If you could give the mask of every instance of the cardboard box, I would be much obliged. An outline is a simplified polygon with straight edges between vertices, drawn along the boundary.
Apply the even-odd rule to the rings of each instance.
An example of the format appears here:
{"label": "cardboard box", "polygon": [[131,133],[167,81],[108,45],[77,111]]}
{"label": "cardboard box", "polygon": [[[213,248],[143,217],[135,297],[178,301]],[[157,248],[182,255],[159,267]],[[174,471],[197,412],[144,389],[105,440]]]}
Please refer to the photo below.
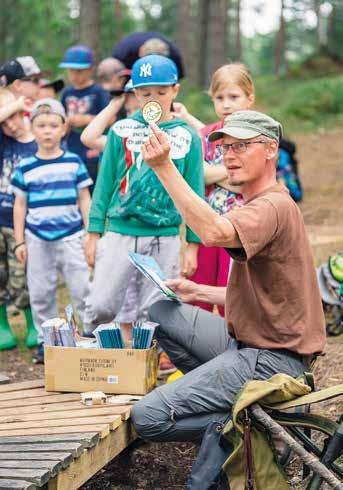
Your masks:
{"label": "cardboard box", "polygon": [[51,346],[45,346],[45,390],[50,391],[83,392],[90,391],[100,391],[111,394],[129,394],[144,395],[155,387],[157,382],[157,350],[155,345],[148,350],[128,349],[92,349]]}

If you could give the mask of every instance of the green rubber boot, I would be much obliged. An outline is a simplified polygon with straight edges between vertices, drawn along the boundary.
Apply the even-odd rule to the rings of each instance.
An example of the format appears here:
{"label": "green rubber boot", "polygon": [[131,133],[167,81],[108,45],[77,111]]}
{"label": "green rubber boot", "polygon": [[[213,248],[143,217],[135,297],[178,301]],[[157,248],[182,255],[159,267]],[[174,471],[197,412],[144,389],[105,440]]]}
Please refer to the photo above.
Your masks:
{"label": "green rubber boot", "polygon": [[32,314],[31,309],[32,308],[28,307],[24,309],[24,314],[26,319],[27,329],[27,334],[25,339],[25,343],[26,347],[31,348],[36,347],[38,344],[38,333],[33,322]]}
{"label": "green rubber boot", "polygon": [[10,327],[7,316],[6,305],[0,305],[0,350],[8,350],[16,347],[17,343],[17,339],[13,334]]}

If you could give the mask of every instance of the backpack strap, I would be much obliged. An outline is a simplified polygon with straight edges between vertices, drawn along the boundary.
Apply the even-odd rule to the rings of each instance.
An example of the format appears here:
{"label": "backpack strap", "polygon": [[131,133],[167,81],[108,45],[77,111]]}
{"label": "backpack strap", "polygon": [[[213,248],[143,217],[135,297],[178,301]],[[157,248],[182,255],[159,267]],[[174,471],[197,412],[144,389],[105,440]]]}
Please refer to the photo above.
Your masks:
{"label": "backpack strap", "polygon": [[343,383],[338,385],[334,386],[324,389],[302,396],[290,401],[275,404],[271,405],[263,405],[264,408],[268,408],[274,410],[282,410],[300,406],[319,402],[342,395],[343,395]]}
{"label": "backpack strap", "polygon": [[282,411],[274,410],[270,411],[272,412],[268,412],[271,417],[282,426],[294,426],[300,428],[318,430],[332,437],[339,427],[338,423],[331,420],[326,417],[317,414],[307,413],[300,413],[296,412],[292,413]]}

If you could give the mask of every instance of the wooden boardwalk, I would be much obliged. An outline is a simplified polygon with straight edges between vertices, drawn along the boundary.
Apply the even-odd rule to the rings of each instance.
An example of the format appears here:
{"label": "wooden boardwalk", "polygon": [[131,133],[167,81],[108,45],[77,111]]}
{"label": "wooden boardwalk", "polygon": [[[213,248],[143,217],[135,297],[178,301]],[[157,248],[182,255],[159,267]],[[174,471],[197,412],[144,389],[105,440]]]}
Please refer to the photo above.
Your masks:
{"label": "wooden boardwalk", "polygon": [[40,488],[51,490],[72,490],[77,489],[125,448],[136,438],[130,422],[130,406],[115,406],[111,405],[87,406],[80,403],[80,393],[64,393],[45,392],[43,380],[0,385],[0,490],[10,489],[33,490]]}

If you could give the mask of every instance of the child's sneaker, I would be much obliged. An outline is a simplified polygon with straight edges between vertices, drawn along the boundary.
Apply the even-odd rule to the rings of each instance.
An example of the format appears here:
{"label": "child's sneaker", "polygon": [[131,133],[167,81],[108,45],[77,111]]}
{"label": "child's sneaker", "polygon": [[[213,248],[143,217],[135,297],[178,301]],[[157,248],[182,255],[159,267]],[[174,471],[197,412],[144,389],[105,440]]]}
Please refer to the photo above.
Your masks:
{"label": "child's sneaker", "polygon": [[174,373],[177,369],[173,363],[170,360],[167,354],[163,351],[160,355],[159,365],[159,369],[158,378],[161,378],[167,375]]}
{"label": "child's sneaker", "polygon": [[44,364],[44,343],[40,343],[37,348],[36,352],[32,359],[32,362],[35,364]]}

